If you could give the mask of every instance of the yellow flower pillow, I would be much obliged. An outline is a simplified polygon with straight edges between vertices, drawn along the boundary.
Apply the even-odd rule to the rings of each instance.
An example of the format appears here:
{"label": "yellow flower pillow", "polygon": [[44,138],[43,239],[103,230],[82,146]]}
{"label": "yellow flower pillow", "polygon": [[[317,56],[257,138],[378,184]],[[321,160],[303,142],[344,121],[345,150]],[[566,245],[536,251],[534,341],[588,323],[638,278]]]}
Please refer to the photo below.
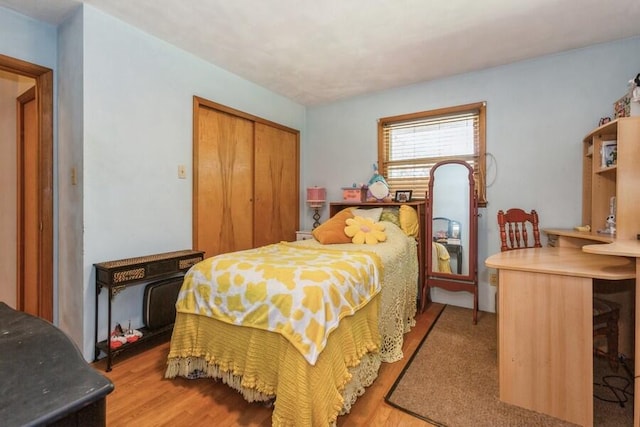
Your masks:
{"label": "yellow flower pillow", "polygon": [[386,240],[386,235],[384,232],[385,226],[379,222],[375,222],[370,218],[365,218],[358,216],[346,220],[346,225],[344,231],[347,236],[351,237],[354,244],[361,244],[365,243],[369,245],[375,244]]}

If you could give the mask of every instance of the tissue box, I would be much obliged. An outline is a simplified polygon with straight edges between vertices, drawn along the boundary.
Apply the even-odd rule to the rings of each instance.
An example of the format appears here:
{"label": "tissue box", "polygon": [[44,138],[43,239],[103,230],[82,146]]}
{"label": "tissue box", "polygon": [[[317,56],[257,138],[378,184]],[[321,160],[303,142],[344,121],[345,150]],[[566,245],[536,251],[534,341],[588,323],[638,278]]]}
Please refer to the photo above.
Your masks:
{"label": "tissue box", "polygon": [[366,198],[367,188],[365,187],[360,188],[356,187],[350,187],[346,188],[342,188],[343,201],[348,202],[365,202]]}

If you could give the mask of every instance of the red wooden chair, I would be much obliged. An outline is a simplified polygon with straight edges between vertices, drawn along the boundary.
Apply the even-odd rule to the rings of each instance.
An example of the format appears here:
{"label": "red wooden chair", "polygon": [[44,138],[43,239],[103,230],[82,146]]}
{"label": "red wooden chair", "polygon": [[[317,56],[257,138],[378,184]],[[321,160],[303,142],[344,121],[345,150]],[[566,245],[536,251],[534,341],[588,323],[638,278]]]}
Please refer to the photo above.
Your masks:
{"label": "red wooden chair", "polygon": [[[506,211],[499,210],[497,215],[500,233],[501,247],[502,252],[510,250],[527,248],[532,247],[541,247],[540,236],[537,211],[533,210],[529,213],[519,208],[513,208]],[[531,237],[534,241],[529,241]]]}

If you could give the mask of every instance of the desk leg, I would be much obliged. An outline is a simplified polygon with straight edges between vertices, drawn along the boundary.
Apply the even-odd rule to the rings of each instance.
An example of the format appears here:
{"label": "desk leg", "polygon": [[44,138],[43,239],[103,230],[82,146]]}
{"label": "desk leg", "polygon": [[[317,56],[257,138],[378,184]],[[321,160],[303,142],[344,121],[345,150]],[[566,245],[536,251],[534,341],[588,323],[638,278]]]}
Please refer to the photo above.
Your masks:
{"label": "desk leg", "polygon": [[499,398],[504,402],[546,414],[584,426],[593,426],[593,394],[592,279],[586,278],[499,269],[498,346]]}
{"label": "desk leg", "polygon": [[[633,357],[634,361],[640,360],[640,289],[637,287],[640,282],[640,258],[636,258],[636,299],[635,316],[636,320],[635,329],[635,345]],[[640,376],[640,366],[638,363],[634,363],[635,367],[634,369],[633,392],[633,423],[634,427],[640,427],[640,381],[638,381],[638,376]]]}

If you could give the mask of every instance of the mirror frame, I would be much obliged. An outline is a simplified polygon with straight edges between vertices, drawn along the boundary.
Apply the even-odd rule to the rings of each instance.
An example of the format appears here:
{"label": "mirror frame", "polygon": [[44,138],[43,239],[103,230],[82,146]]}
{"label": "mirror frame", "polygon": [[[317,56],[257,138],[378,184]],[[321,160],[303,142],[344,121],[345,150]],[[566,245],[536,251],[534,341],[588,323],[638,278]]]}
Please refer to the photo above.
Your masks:
{"label": "mirror frame", "polygon": [[[474,325],[477,321],[478,289],[477,242],[478,216],[478,201],[475,189],[475,182],[473,174],[473,169],[467,162],[460,160],[447,160],[436,163],[430,170],[429,190],[427,194],[425,222],[425,239],[424,243],[426,259],[426,271],[421,298],[422,312],[424,310],[429,293],[431,287],[438,287],[450,291],[464,291],[473,293],[474,303]],[[458,164],[467,168],[468,176],[469,207],[467,220],[469,225],[468,248],[465,248],[467,253],[463,258],[466,262],[467,268],[467,274],[456,274],[433,271],[432,258],[432,253],[434,206],[434,185],[437,179],[434,175],[440,166]],[[461,221],[466,219],[461,217],[456,220]]]}

